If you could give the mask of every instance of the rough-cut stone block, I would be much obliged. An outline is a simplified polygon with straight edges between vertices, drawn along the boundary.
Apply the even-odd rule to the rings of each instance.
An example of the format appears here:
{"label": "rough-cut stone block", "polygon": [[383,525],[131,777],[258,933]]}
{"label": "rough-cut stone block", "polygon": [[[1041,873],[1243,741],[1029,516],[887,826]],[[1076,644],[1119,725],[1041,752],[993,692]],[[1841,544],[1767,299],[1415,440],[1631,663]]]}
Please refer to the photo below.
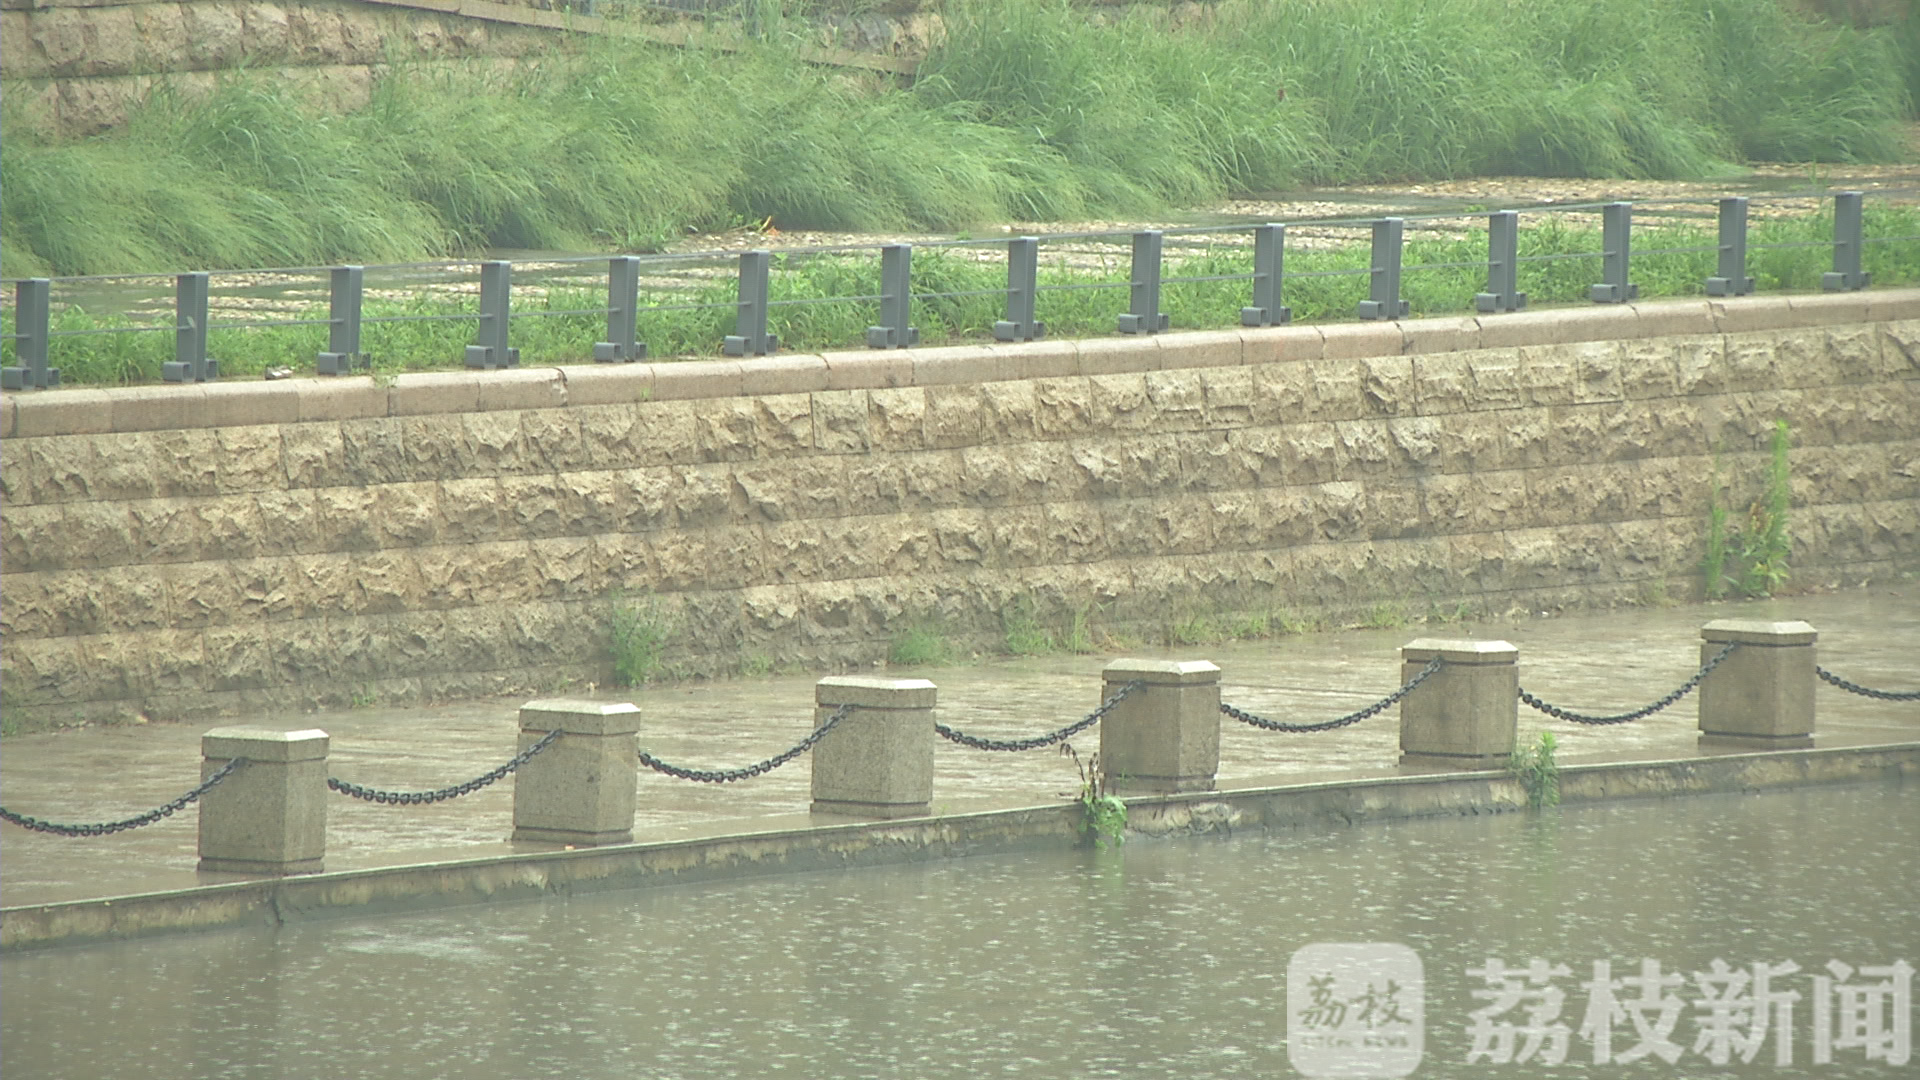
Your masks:
{"label": "rough-cut stone block", "polygon": [[811,751],[811,812],[887,819],[924,815],[931,804],[934,749],[933,711],[937,697],[936,685],[924,679],[888,679],[857,677],[829,677],[816,683],[815,726],[823,724],[843,705],[853,708]]}
{"label": "rough-cut stone block", "polygon": [[1518,703],[1517,648],[1506,641],[1452,640],[1422,638],[1402,646],[1402,683],[1413,680],[1436,658],[1442,666],[1400,701],[1402,761],[1420,762],[1430,760],[1454,761],[1476,767],[1505,760],[1515,745]]}
{"label": "rough-cut stone block", "polygon": [[106,390],[74,388],[6,395],[5,401],[6,415],[13,419],[13,427],[5,434],[16,437],[103,433],[115,430],[113,416],[115,396]]}
{"label": "rough-cut stone block", "polygon": [[633,704],[545,698],[527,703],[520,711],[519,751],[525,752],[550,733],[560,732],[558,739],[517,770],[514,783],[514,841],[593,846],[631,842],[637,786],[638,750],[635,736],[640,726],[640,710]]}
{"label": "rough-cut stone block", "polygon": [[1733,740],[1746,745],[1789,747],[1811,745],[1815,724],[1817,630],[1803,621],[1729,620],[1710,621],[1702,629],[1701,661],[1704,666],[1730,644],[1733,648],[1701,682],[1698,693],[1698,724],[1703,742]]}
{"label": "rough-cut stone block", "polygon": [[797,354],[748,359],[741,362],[742,393],[750,395],[772,395],[803,394],[826,389],[828,385],[827,363],[822,356]]}
{"label": "rough-cut stone block", "polygon": [[252,727],[228,727],[209,730],[202,739],[202,778],[206,780],[235,757],[247,760],[199,800],[199,870],[206,872],[275,875],[318,873],[323,870],[328,792],[326,780],[329,735],[318,729],[284,732]]}
{"label": "rough-cut stone block", "polygon": [[1103,669],[1102,701],[1110,701],[1132,683],[1139,683],[1108,711],[1100,723],[1100,757],[1108,790],[1120,794],[1150,794],[1213,790],[1219,761],[1220,669],[1211,662],[1149,659],[1117,659]]}
{"label": "rough-cut stone block", "polygon": [[574,407],[632,404],[653,398],[656,365],[643,363],[621,363],[617,364],[575,365],[561,367],[559,371],[566,384],[566,402]]}

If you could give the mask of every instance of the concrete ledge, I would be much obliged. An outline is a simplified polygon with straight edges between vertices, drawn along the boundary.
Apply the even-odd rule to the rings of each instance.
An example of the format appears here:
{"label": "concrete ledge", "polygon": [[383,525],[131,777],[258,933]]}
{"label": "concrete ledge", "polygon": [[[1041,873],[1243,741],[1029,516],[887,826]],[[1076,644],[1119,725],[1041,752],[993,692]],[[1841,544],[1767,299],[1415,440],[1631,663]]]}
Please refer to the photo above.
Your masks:
{"label": "concrete ledge", "polygon": [[912,365],[913,377],[912,386],[947,385],[996,381],[1000,378],[998,358],[986,345],[962,345],[904,350]]}
{"label": "concrete ledge", "polygon": [[[9,437],[15,435],[17,415],[17,407],[13,394],[0,395],[0,438]],[[108,415],[110,420],[110,410]]]}
{"label": "concrete ledge", "polygon": [[1724,333],[1774,330],[1806,325],[1796,320],[1796,314],[1790,298],[1774,296],[1749,296],[1708,301],[1714,315],[1717,332]]}
{"label": "concrete ledge", "polygon": [[589,406],[633,403],[651,399],[654,394],[655,365],[643,363],[566,366],[558,369],[566,383],[568,405]]}
{"label": "concrete ledge", "polygon": [[424,372],[399,375],[388,390],[388,415],[397,416],[479,411],[480,391],[477,376],[467,372]]}
{"label": "concrete ledge", "polygon": [[128,432],[207,427],[208,412],[205,386],[197,384],[161,384],[124,388],[108,391],[112,401],[113,431]]}
{"label": "concrete ledge", "polygon": [[1705,300],[1671,299],[1632,304],[1639,328],[1638,333],[1641,337],[1664,336],[1693,336],[1717,333],[1712,306]]}
{"label": "concrete ledge", "polygon": [[1850,326],[1863,325],[1869,321],[1869,294],[1864,292],[1793,295],[1786,298],[1794,320],[1793,325],[1800,327],[1837,325]]}
{"label": "concrete ledge", "polygon": [[104,389],[77,388],[6,395],[6,414],[13,422],[5,434],[26,437],[50,435],[107,433],[113,431],[114,394]]}
{"label": "concrete ledge", "polygon": [[1163,365],[1161,345],[1156,335],[1145,334],[1081,340],[1078,353],[1079,373],[1087,376],[1112,374],[1135,373],[1160,370]]}
{"label": "concrete ledge", "polygon": [[247,426],[298,422],[300,418],[300,394],[293,380],[263,381],[239,383],[212,383],[205,386],[207,421],[210,426]]}
{"label": "concrete ledge", "polygon": [[1407,341],[1400,323],[1388,321],[1328,324],[1321,326],[1323,345],[1322,359],[1333,360],[1372,358],[1401,355]]}
{"label": "concrete ledge", "polygon": [[1497,348],[1576,343],[1605,339],[1627,339],[1639,336],[1638,313],[1628,305],[1594,305],[1589,307],[1557,308],[1487,316],[1479,320],[1481,328],[1481,348]]}
{"label": "concrete ledge", "polygon": [[802,393],[821,391],[828,388],[828,371],[826,361],[819,355],[796,354],[753,359],[741,363],[742,393],[749,395]]}
{"label": "concrete ledge", "polygon": [[387,416],[390,405],[388,389],[365,377],[295,379],[294,385],[298,406],[298,420],[302,422],[331,421],[380,417]]}
{"label": "concrete ledge", "polygon": [[666,362],[652,365],[654,400],[678,400],[738,396],[744,383],[741,362],[729,360]]}
{"label": "concrete ledge", "polygon": [[[1066,848],[1084,843],[1077,805],[1064,803],[881,822],[821,823],[797,815],[754,823],[727,835],[566,851],[546,851],[205,886],[174,891],[0,909],[0,951],[24,950],[237,926],[268,926],[333,917],[428,910],[467,904],[898,863],[975,854]],[[1528,804],[1523,787],[1501,770],[1380,776],[1297,784],[1252,785],[1228,790],[1129,799],[1130,830],[1142,838],[1517,811]],[[1561,765],[1561,804],[1787,789],[1818,784],[1873,782],[1920,777],[1920,741],[1872,746],[1743,753],[1675,759]]]}
{"label": "concrete ledge", "polygon": [[1473,350],[1481,348],[1481,332],[1479,322],[1471,317],[1401,320],[1396,324],[1402,332],[1402,354],[1409,355]]}
{"label": "concrete ledge", "polygon": [[821,357],[826,367],[826,390],[882,389],[913,386],[913,361],[907,352],[899,350],[869,350],[860,352],[828,352]]}
{"label": "concrete ledge", "polygon": [[1068,377],[1077,375],[1080,370],[1079,343],[1075,338],[1024,342],[1001,343],[990,346],[999,361],[999,379],[1004,380]]}
{"label": "concrete ledge", "polygon": [[1325,354],[1325,339],[1319,326],[1295,325],[1268,328],[1243,328],[1240,332],[1243,343],[1243,361],[1248,365],[1323,359]]}
{"label": "concrete ledge", "polygon": [[1244,341],[1239,330],[1217,330],[1174,333],[1160,336],[1161,362],[1162,370],[1238,366],[1244,363]]}
{"label": "concrete ledge", "polygon": [[563,372],[556,368],[522,368],[472,373],[478,395],[478,410],[485,411],[554,408],[569,405],[568,385]]}
{"label": "concrete ledge", "polygon": [[1920,319],[1920,288],[1905,288],[1867,291],[1869,303],[1869,322],[1889,322],[1916,319]]}

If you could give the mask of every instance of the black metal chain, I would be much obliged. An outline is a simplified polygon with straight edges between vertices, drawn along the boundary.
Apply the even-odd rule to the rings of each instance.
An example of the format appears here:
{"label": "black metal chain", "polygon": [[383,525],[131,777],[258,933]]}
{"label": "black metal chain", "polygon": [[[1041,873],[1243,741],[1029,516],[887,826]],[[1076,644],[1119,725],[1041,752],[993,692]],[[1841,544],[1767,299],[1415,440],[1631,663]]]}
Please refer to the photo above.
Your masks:
{"label": "black metal chain", "polygon": [[458,785],[433,791],[419,792],[389,792],[365,787],[331,777],[326,782],[330,789],[353,798],[383,804],[427,804],[445,801],[475,792],[501,779],[518,769],[555,742],[563,732],[557,729],[550,732],[506,763],[487,773]]}
{"label": "black metal chain", "polygon": [[970,735],[936,722],[934,726],[936,733],[952,742],[978,750],[1018,752],[1036,749],[1061,742],[1097,723],[1132,692],[1144,686],[1144,682],[1136,680],[1128,683],[1084,718],[1068,726],[1044,735],[1014,740],[999,740]]}
{"label": "black metal chain", "polygon": [[1523,688],[1519,689],[1519,698],[1530,706],[1555,718],[1588,725],[1611,725],[1631,722],[1656,713],[1686,696],[1738,646],[1736,642],[1727,644],[1680,687],[1655,702],[1634,711],[1608,716],[1590,716],[1577,713],[1546,703]]}
{"label": "black metal chain", "polygon": [[1815,671],[1819,678],[1845,691],[1874,699],[1888,701],[1907,701],[1920,700],[1920,691],[1898,692],[1876,690],[1858,685],[1836,675],[1817,665]]}
{"label": "black metal chain", "polygon": [[1221,712],[1232,718],[1264,730],[1289,733],[1306,733],[1333,730],[1371,718],[1399,701],[1443,666],[1442,658],[1435,657],[1415,676],[1387,697],[1363,709],[1331,721],[1309,724],[1290,724],[1263,718],[1225,703],[1220,706]]}
{"label": "black metal chain", "polygon": [[248,760],[236,757],[229,760],[194,789],[163,806],[135,817],[111,823],[80,825],[70,825],[47,822],[0,808],[0,819],[30,830],[64,836],[100,836],[150,825],[181,810],[204,795]]}
{"label": "black metal chain", "polygon": [[662,761],[643,750],[639,754],[639,761],[655,771],[674,778],[704,783],[727,783],[759,776],[778,768],[811,749],[842,720],[854,710],[854,705],[842,704],[826,720],[795,746],[777,756],[747,767],[729,770],[699,770],[680,767]]}

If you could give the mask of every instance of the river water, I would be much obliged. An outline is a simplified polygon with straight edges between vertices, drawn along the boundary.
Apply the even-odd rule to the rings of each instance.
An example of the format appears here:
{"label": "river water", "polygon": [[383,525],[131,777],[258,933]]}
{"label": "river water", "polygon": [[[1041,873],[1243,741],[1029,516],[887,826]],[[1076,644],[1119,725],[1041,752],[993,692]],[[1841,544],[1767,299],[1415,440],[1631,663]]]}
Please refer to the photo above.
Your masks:
{"label": "river water", "polygon": [[[1839,983],[1828,961],[1849,965],[1852,987],[1901,981],[1860,969],[1920,962],[1920,802],[1910,784],[1893,783],[1747,796],[1734,795],[1217,838],[1130,841],[1122,850],[1005,856],[315,924],[13,955],[0,960],[0,1033],[9,1077],[1278,1077],[1334,1073],[1296,1070],[1289,1054],[1312,1054],[1307,1024],[1355,1026],[1369,1010],[1417,1077],[1913,1076],[1839,1036],[1828,1064],[1814,1064],[1815,974]],[[1791,962],[1769,991],[1798,993],[1788,1026],[1792,1064],[1776,1066],[1773,1034],[1749,1064],[1713,1065],[1707,995],[1716,959],[1739,971]],[[1489,959],[1519,968],[1545,961],[1534,1003],[1564,994],[1532,1061],[1501,1063],[1474,1052],[1473,1012],[1491,1008]],[[1596,1063],[1597,1025],[1581,1035],[1598,961],[1621,983],[1610,1054],[1645,1054],[1634,1018],[1678,1057]],[[1362,977],[1304,946],[1353,942],[1386,959]],[[1671,1007],[1637,1007],[1648,962],[1685,981],[1660,991]],[[1525,1002],[1483,1018],[1486,1031],[1527,1022]],[[1868,993],[1884,1027],[1891,1031],[1892,995]],[[1327,998],[1314,1013],[1313,980],[1332,974]]]}

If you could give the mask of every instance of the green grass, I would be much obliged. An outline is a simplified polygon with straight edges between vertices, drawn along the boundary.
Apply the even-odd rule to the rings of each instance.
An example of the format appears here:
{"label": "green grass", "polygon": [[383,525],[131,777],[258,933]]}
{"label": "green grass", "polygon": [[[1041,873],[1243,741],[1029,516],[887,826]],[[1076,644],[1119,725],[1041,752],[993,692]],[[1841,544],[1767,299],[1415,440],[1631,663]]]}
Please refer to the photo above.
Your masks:
{"label": "green grass", "polygon": [[[366,316],[447,314],[449,321],[369,322],[362,335],[376,375],[459,367],[475,332],[472,299],[424,293],[410,297],[367,300]],[[985,291],[990,294],[917,300],[913,316],[925,343],[986,340],[1002,311],[1005,270],[1001,261],[978,262],[955,248],[915,251],[915,293]],[[1406,243],[1403,292],[1415,316],[1467,312],[1484,283],[1485,233],[1452,236],[1416,235]],[[526,365],[586,362],[605,333],[605,318],[593,315],[536,315],[603,306],[604,291],[558,288],[540,299],[518,293],[511,336]],[[1820,274],[1831,268],[1831,214],[1758,221],[1750,233],[1749,271],[1761,292],[1818,289]],[[49,358],[70,386],[155,382],[173,350],[173,334],[153,332],[56,337]],[[638,334],[656,357],[718,354],[722,338],[733,330],[734,283],[724,277],[686,292],[645,294],[643,304],[706,302],[715,308],[642,313]],[[1698,295],[1717,265],[1712,250],[1656,255],[1661,249],[1713,247],[1713,227],[1706,225],[1637,230],[1631,275],[1645,297]],[[226,377],[255,377],[272,366],[309,371],[325,341],[324,327],[212,330],[208,345]],[[777,256],[770,291],[774,300],[877,294],[878,258],[867,254]],[[769,322],[784,348],[806,351],[859,347],[878,313],[872,301],[775,307]],[[1054,337],[1110,336],[1127,304],[1126,288],[1042,292],[1036,310]],[[1166,285],[1162,305],[1175,329],[1235,326],[1250,285],[1238,280]],[[1366,293],[1365,275],[1287,278],[1284,297],[1299,322],[1348,320]],[[1588,287],[1600,276],[1598,255],[1522,264],[1519,283],[1532,304],[1585,303]],[[1521,232],[1522,257],[1598,252],[1598,231],[1544,218]],[[1242,246],[1172,250],[1166,277],[1250,273],[1251,253]],[[1878,286],[1920,282],[1920,242],[1867,244],[1863,265]],[[1289,252],[1288,275],[1366,267],[1367,246],[1360,241],[1337,250]],[[1126,281],[1125,254],[1100,267],[1079,268],[1042,257],[1043,286]],[[1868,204],[1867,238],[1920,236],[1920,209]],[[129,319],[67,307],[54,314],[53,330],[76,331],[136,325]],[[0,315],[0,332],[12,332],[11,311]],[[1763,245],[1803,243],[1823,246],[1768,248]],[[325,317],[324,305],[317,305],[305,317]],[[0,354],[15,363],[11,341]]]}
{"label": "green grass", "polygon": [[958,656],[958,649],[936,622],[923,620],[900,632],[890,643],[888,663],[893,666],[944,666],[954,663]]}
{"label": "green grass", "polygon": [[85,140],[45,137],[18,94],[0,102],[0,257],[9,276],[385,262],[499,247],[567,251],[654,250],[688,230],[770,218],[783,227],[953,230],[991,221],[1062,219],[1157,210],[1312,183],[1410,180],[1501,172],[1624,177],[1700,177],[1752,159],[1837,162],[1897,159],[1920,65],[1920,20],[1861,31],[1802,16],[1785,0],[1224,0],[1178,32],[1150,5],[1093,13],[1066,0],[952,0],[946,11],[947,36],[910,90],[871,76],[799,63],[788,48],[808,33],[801,20],[775,21],[768,41],[735,54],[579,38],[512,67],[400,62],[380,79],[367,106],[344,116],[311,112],[272,74],[228,73],[205,98],[160,91],[119,131]]}

